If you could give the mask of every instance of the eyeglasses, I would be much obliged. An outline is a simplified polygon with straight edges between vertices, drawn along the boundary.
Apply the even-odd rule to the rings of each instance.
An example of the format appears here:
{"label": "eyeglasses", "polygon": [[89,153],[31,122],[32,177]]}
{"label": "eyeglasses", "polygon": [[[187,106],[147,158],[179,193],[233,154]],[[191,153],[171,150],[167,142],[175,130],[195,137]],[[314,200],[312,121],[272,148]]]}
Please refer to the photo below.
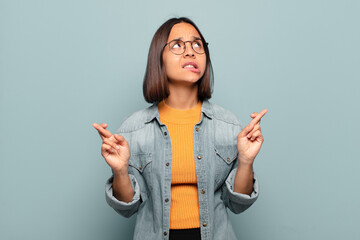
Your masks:
{"label": "eyeglasses", "polygon": [[[164,48],[168,45],[171,52],[177,55],[180,55],[184,53],[186,49],[186,43],[189,42],[191,43],[191,46],[194,51],[199,54],[204,54],[205,52],[205,50],[202,42],[201,39],[197,39],[192,41],[184,41],[177,39],[171,41],[170,42],[165,44]],[[208,44],[207,42],[206,44]]]}

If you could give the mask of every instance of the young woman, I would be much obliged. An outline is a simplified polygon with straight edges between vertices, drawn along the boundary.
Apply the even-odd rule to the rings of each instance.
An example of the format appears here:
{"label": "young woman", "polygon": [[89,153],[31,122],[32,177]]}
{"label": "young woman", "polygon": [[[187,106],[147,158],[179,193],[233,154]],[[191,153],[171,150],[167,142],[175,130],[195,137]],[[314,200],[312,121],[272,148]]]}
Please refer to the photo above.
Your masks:
{"label": "young woman", "polygon": [[108,165],[112,168],[113,174],[106,184],[106,200],[115,211],[127,218],[137,212],[137,217],[134,235],[134,239],[214,239],[231,240],[236,238],[227,213],[226,208],[237,214],[251,206],[258,196],[258,184],[253,172],[253,162],[263,142],[263,138],[260,127],[260,120],[268,110],[250,114],[253,119],[243,130],[235,115],[207,100],[211,98],[213,84],[212,69],[209,52],[205,39],[195,24],[187,18],[173,18],[165,22],[156,32],[151,43],[143,86],[144,97],[152,106],[134,113],[124,121],[115,135],[109,132],[105,123],[93,125],[98,131],[103,141],[101,151]]}

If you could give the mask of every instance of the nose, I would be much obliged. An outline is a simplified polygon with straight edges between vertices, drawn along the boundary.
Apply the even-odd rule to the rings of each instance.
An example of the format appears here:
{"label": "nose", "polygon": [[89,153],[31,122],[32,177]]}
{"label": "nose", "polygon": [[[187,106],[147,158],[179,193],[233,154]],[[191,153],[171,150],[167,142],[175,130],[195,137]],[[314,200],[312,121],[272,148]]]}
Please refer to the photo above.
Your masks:
{"label": "nose", "polygon": [[[190,42],[185,42],[185,50],[184,55],[187,56],[191,56],[191,57],[195,56],[195,53],[193,49],[192,48],[192,43]],[[189,45],[186,45],[187,44]]]}

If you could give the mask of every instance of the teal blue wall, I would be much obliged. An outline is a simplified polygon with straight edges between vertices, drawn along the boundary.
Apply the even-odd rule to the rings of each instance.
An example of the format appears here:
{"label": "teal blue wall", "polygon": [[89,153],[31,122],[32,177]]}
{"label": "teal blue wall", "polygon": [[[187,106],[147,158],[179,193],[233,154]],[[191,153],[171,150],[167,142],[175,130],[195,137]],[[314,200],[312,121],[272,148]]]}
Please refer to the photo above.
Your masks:
{"label": "teal blue wall", "polygon": [[359,21],[360,3],[356,1],[295,0],[201,1],[188,2],[152,1],[78,0],[48,1],[0,0],[0,240],[31,239],[43,240],[83,239],[90,240],[131,239],[136,217],[126,219],[115,213],[105,202],[104,185],[111,172],[100,153],[101,143],[97,133],[92,127],[93,122],[108,122],[110,131],[115,131],[125,117],[136,110],[149,106],[142,98],[142,82],[150,40],[157,28],[171,16],[188,16],[196,22],[209,43],[215,76],[215,89],[212,101],[234,112],[245,126],[250,122],[250,113],[266,108],[270,110],[261,122],[265,142],[255,162],[255,170],[259,178],[261,191],[258,201],[247,211],[239,215],[230,214],[239,239],[263,240],[332,239],[359,239],[360,195],[360,160],[359,121],[360,40]]}

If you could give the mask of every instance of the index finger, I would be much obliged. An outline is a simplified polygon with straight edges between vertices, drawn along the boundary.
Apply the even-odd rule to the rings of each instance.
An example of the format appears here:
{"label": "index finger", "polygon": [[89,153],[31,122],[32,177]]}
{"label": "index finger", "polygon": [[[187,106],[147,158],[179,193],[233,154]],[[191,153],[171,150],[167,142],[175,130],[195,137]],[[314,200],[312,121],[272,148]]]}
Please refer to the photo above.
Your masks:
{"label": "index finger", "polygon": [[266,114],[268,110],[266,109],[263,110],[249,123],[254,125],[258,123],[259,123],[262,117]]}
{"label": "index finger", "polygon": [[93,126],[99,133],[102,136],[108,138],[112,136],[111,132],[103,128],[103,127],[96,123],[94,123]]}

